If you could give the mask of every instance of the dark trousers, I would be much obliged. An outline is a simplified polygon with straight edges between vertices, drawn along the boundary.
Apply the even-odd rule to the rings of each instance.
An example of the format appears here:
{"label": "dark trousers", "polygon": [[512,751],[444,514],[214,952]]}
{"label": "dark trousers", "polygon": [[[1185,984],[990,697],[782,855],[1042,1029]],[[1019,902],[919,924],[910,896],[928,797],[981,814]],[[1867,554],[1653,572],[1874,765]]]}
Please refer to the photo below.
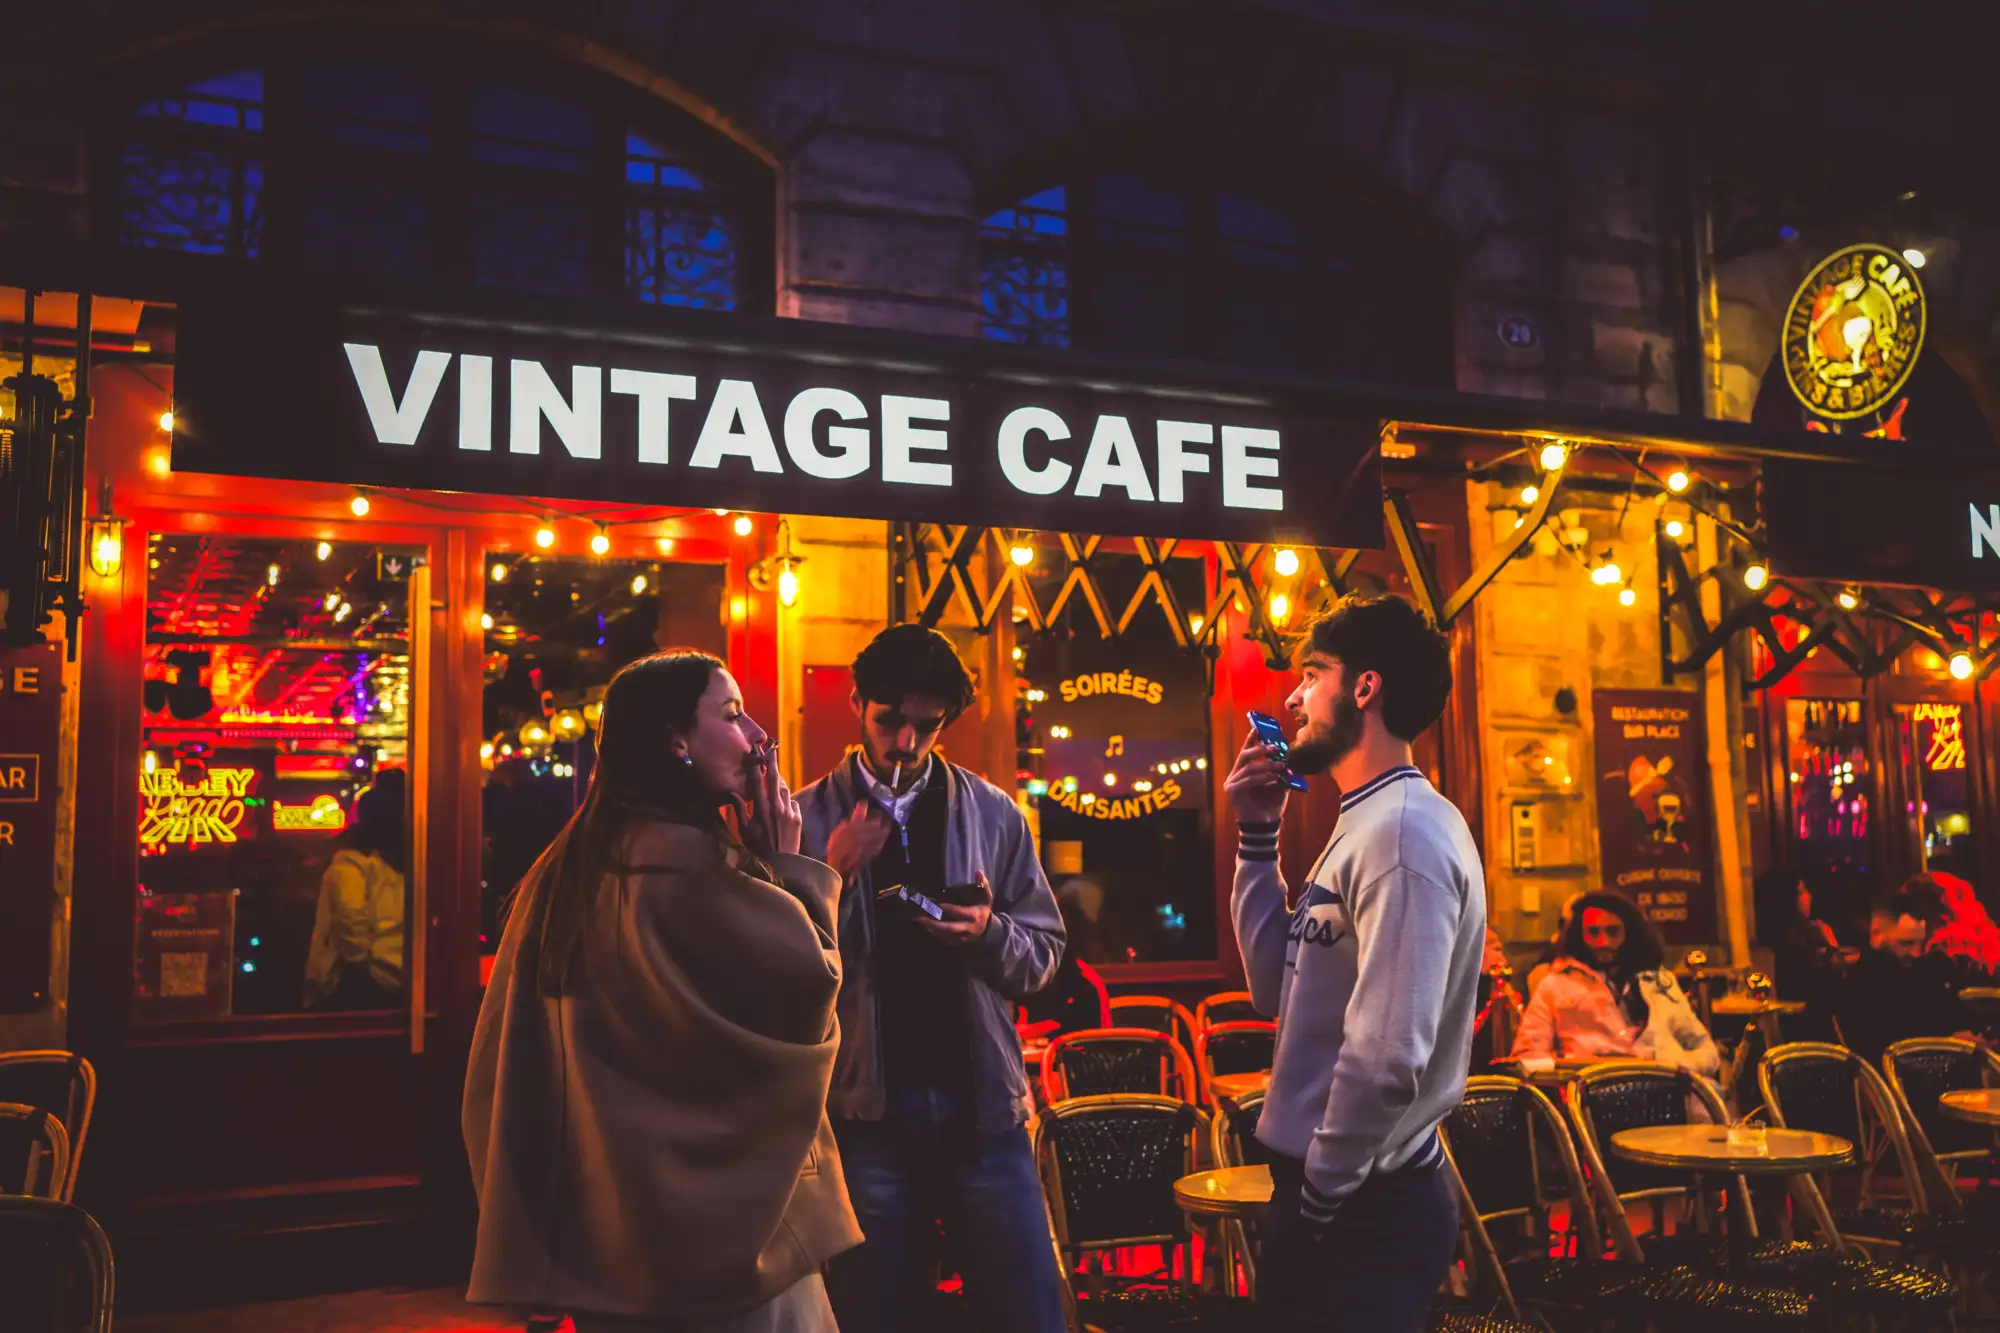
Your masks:
{"label": "dark trousers", "polygon": [[1258,1275],[1259,1328],[1279,1333],[1421,1333],[1454,1253],[1458,1226],[1458,1200],[1441,1164],[1373,1175],[1344,1201],[1323,1237],[1310,1234],[1299,1210],[1304,1163],[1275,1154],[1270,1168],[1275,1189],[1264,1224]]}
{"label": "dark trousers", "polygon": [[842,1121],[834,1123],[849,1194],[864,1235],[863,1245],[830,1261],[827,1278],[828,1296],[843,1333],[931,1333],[936,1219],[943,1217],[973,1318],[972,1327],[995,1333],[1065,1333],[1065,1312],[1048,1217],[1027,1134],[1022,1128],[981,1136],[968,1098],[937,1090],[892,1091],[885,1118],[880,1122]]}

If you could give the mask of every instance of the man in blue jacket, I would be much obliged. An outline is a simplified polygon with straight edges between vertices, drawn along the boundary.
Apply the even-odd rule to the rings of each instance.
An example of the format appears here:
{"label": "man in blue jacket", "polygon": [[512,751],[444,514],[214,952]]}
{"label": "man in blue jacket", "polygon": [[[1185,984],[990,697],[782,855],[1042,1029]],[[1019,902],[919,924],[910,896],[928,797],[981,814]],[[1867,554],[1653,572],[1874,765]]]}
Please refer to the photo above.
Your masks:
{"label": "man in blue jacket", "polygon": [[[1066,1325],[1048,1220],[1027,1134],[1028,1090],[1014,1017],[1016,1005],[1049,982],[1061,957],[1065,930],[1024,818],[1009,794],[932,752],[938,736],[974,699],[972,682],[947,638],[921,626],[900,624],[878,634],[852,665],[860,747],[797,796],[805,827],[801,851],[824,860],[844,877],[838,924],[844,976],[837,1006],[842,1038],[828,1102],[864,1244],[831,1264],[828,1292],[843,1333],[904,1333],[925,1327],[932,1219],[944,1217],[968,1296],[989,1327],[1013,1333],[1062,1333]],[[944,904],[938,921],[881,892],[898,886],[968,901]],[[969,886],[971,894],[945,895],[946,886]]]}

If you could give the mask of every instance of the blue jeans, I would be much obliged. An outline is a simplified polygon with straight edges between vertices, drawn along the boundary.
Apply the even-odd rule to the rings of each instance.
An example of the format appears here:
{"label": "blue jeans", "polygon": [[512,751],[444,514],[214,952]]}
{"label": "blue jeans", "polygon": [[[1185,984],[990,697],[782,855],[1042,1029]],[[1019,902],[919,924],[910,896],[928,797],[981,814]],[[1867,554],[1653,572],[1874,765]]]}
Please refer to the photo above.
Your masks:
{"label": "blue jeans", "polygon": [[865,1238],[861,1246],[832,1260],[828,1272],[828,1294],[843,1333],[928,1333],[933,1288],[934,1219],[943,1218],[972,1315],[988,1333],[1065,1333],[1066,1325],[1059,1274],[1041,1186],[1025,1129],[981,1136],[969,1098],[936,1090],[893,1091],[881,1122],[836,1121],[834,1125],[851,1200]]}
{"label": "blue jeans", "polygon": [[1258,1277],[1259,1329],[1275,1333],[1422,1333],[1441,1283],[1451,1263],[1458,1232],[1458,1206],[1454,1189],[1440,1164],[1373,1175],[1342,1203],[1325,1235],[1310,1236],[1299,1209],[1304,1163],[1275,1154],[1270,1167],[1274,1186],[1270,1210],[1264,1222]]}

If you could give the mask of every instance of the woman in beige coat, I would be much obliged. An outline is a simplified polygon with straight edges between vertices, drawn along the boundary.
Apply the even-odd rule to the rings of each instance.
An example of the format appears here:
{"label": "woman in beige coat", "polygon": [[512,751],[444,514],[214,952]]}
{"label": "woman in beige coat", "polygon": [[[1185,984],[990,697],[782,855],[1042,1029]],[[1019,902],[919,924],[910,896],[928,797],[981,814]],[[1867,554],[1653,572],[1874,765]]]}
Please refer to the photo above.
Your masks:
{"label": "woman in beige coat", "polygon": [[[582,807],[523,882],[512,905],[472,1046],[462,1118],[480,1209],[470,1300],[570,1313],[580,1333],[835,1333],[818,1267],[860,1241],[823,1104],[839,1039],[833,1011],[841,974],[835,932],[838,879],[825,864],[799,856],[800,820],[763,730],[745,714],[739,687],[720,661],[699,652],[667,652],[631,664],[612,681],[604,701],[596,769]],[[736,808],[742,841],[723,823],[722,806]]]}

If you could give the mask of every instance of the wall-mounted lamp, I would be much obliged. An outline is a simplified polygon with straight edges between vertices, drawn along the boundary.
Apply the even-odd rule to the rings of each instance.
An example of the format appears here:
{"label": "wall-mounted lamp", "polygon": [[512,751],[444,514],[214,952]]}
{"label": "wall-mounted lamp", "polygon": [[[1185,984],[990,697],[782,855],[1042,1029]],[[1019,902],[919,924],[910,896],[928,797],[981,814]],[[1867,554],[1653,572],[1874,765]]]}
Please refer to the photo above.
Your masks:
{"label": "wall-mounted lamp", "polygon": [[797,567],[805,563],[806,558],[795,553],[792,546],[792,536],[788,519],[780,518],[777,526],[775,550],[749,568],[749,580],[753,588],[763,592],[775,586],[781,604],[789,608],[796,603],[801,591],[801,581]]}
{"label": "wall-mounted lamp", "polygon": [[90,519],[88,533],[88,562],[93,573],[101,578],[108,579],[117,575],[122,566],[125,520],[111,513],[111,486],[107,481],[101,484],[98,512]]}

